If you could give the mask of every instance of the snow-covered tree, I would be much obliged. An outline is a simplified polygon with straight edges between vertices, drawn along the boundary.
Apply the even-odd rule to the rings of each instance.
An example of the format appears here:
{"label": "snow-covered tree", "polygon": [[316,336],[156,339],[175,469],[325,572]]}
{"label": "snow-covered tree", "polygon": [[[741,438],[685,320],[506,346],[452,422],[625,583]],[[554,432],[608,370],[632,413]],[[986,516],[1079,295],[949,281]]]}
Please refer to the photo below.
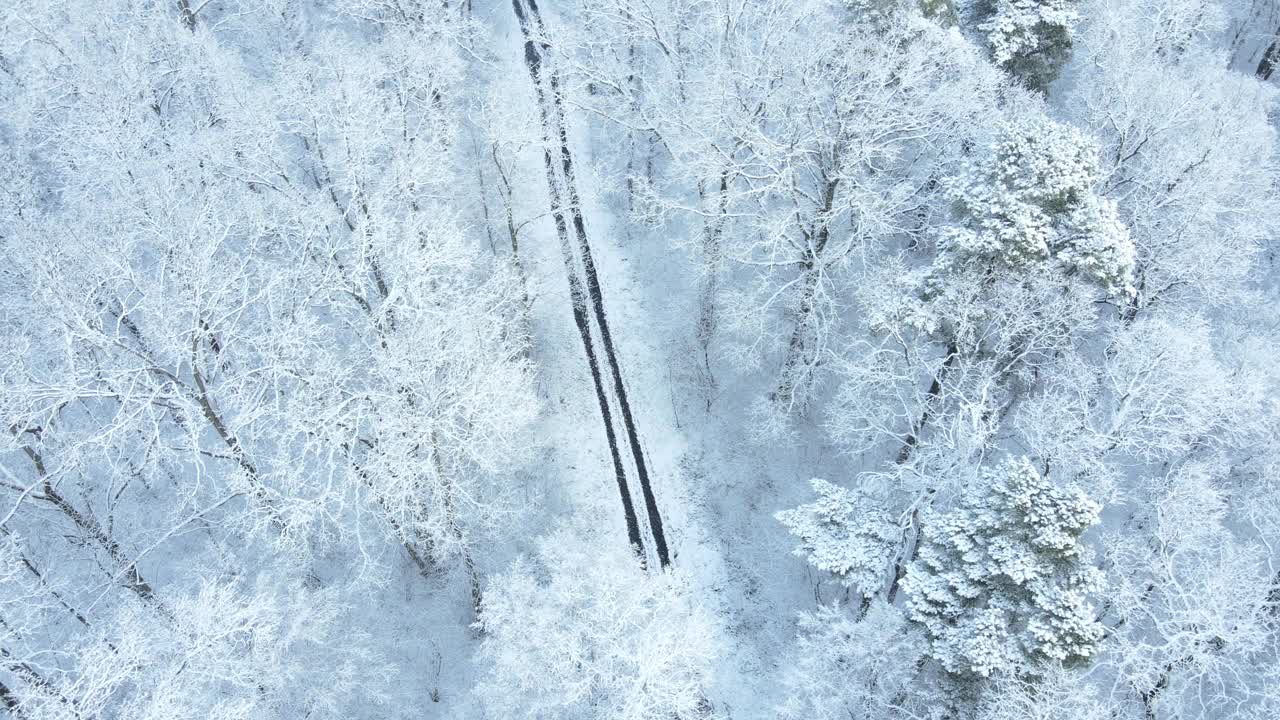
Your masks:
{"label": "snow-covered tree", "polygon": [[1035,678],[1005,675],[995,679],[978,704],[974,717],[980,720],[1112,720],[1120,709],[1113,700],[1104,696],[1102,690],[1077,669],[1066,668],[1059,664],[1047,664],[1040,667]]}
{"label": "snow-covered tree", "polygon": [[1096,146],[1082,132],[1032,111],[1015,121],[1003,124],[996,142],[954,181],[951,188],[961,225],[943,230],[938,242],[944,264],[972,259],[991,259],[1014,269],[1035,267],[1046,261],[1088,276],[1114,294],[1131,292],[1135,250],[1113,202],[1099,194],[1100,177]]}
{"label": "snow-covered tree", "polygon": [[[206,582],[172,604],[172,616],[162,619],[141,605],[126,606],[116,614],[88,624],[59,651],[60,666],[50,667],[36,659],[23,682],[12,690],[18,717],[47,718],[116,716],[140,720],[171,718],[214,718],[221,720],[287,717],[299,712],[317,718],[348,718],[365,704],[381,702],[392,671],[368,646],[367,638],[349,628],[348,610],[337,601],[334,590],[313,592],[302,589],[289,593],[269,588],[236,589],[229,584]],[[21,662],[12,656],[0,660],[0,667],[12,672]]]}
{"label": "snow-covered tree", "polygon": [[985,34],[994,62],[1031,88],[1044,91],[1056,77],[1062,65],[1068,57],[1072,46],[1072,32],[1079,19],[1078,0],[983,0],[976,5],[981,20],[977,28]]}
{"label": "snow-covered tree", "polygon": [[[579,60],[583,72],[604,99],[590,101],[624,128],[652,131],[672,158],[641,185],[650,207],[670,222],[695,221],[698,233],[677,233],[705,262],[698,334],[704,346],[716,339],[720,352],[737,370],[770,366],[771,394],[755,408],[761,426],[783,434],[794,412],[807,406],[821,371],[851,331],[845,312],[864,252],[897,251],[903,244],[923,241],[931,226],[925,221],[942,203],[936,183],[957,161],[967,140],[985,137],[1002,80],[971,44],[927,19],[910,3],[882,15],[884,22],[870,22],[857,11],[839,11],[826,1],[750,3],[732,11],[700,3],[675,3],[667,11],[645,5],[620,8],[612,1],[590,4],[594,32]],[[628,83],[633,71],[616,60],[634,57],[663,83]],[[615,37],[630,43],[616,46],[603,38]]]}
{"label": "snow-covered tree", "polygon": [[35,694],[52,699],[41,708],[84,706],[82,717],[357,717],[367,710],[386,668],[364,652],[362,636],[388,622],[379,614],[345,612],[349,605],[374,599],[403,570],[444,598],[458,566],[478,591],[483,564],[471,550],[502,532],[535,495],[516,497],[511,479],[537,443],[527,432],[537,412],[519,284],[509,270],[480,251],[467,203],[449,195],[470,182],[456,167],[468,25],[459,13],[435,13],[427,2],[407,15],[361,3],[162,3],[105,0],[0,7],[0,155],[0,244],[7,261],[0,284],[1,386],[0,529],[13,546],[20,583],[0,582],[0,604],[28,604],[35,613],[15,613],[0,682],[37,717]]}
{"label": "snow-covered tree", "polygon": [[857,621],[839,607],[825,606],[800,618],[800,633],[784,667],[785,702],[778,708],[778,717],[794,720],[882,720],[886,718],[912,717],[912,712],[922,712],[940,698],[914,684],[930,682],[920,663],[927,648],[923,635],[899,610],[881,601],[875,601]]}
{"label": "snow-covered tree", "polygon": [[1114,488],[1119,482],[1116,464],[1172,462],[1201,450],[1253,447],[1269,435],[1265,374],[1245,367],[1228,367],[1223,361],[1222,339],[1204,319],[1191,315],[1174,318],[1157,312],[1113,329],[1102,360],[1091,362],[1076,352],[1065,352],[1047,367],[1041,394],[1026,400],[1012,416],[1012,423],[1053,467],[1072,467],[1080,482],[1092,488]]}
{"label": "snow-covered tree", "polygon": [[476,689],[479,702],[494,717],[583,718],[638,720],[657,717],[704,718],[709,710],[705,694],[718,653],[717,623],[702,600],[694,594],[686,575],[674,569],[655,576],[646,573],[630,550],[616,543],[602,543],[568,530],[559,530],[540,540],[536,556],[517,560],[508,571],[492,578],[485,592],[479,623],[486,636],[479,652],[484,673]]}
{"label": "snow-covered tree", "polygon": [[1104,610],[1113,636],[1099,662],[1116,671],[1126,684],[1127,697],[1149,717],[1168,718],[1184,715],[1209,718],[1217,714],[1252,711],[1272,693],[1265,678],[1275,671],[1276,647],[1274,558],[1261,541],[1229,528],[1229,501],[1220,484],[1215,462],[1192,463],[1153,481],[1149,492],[1135,491],[1133,522],[1108,534],[1105,553],[1110,581]]}
{"label": "snow-covered tree", "polygon": [[1100,589],[1101,575],[1090,563],[1090,554],[1079,537],[1099,520],[1099,507],[1077,490],[1061,490],[1048,480],[1025,458],[1010,458],[994,468],[985,469],[964,490],[954,511],[926,511],[918,559],[909,566],[903,585],[910,619],[923,625],[929,638],[931,655],[950,673],[986,676],[998,673],[1034,674],[1039,663],[1083,660],[1093,656],[1104,631],[1088,596]]}
{"label": "snow-covered tree", "polygon": [[1255,260],[1275,232],[1272,212],[1276,166],[1275,130],[1269,120],[1276,98],[1274,89],[1245,74],[1229,70],[1211,39],[1220,36],[1218,4],[1201,0],[1173,3],[1158,0],[1096,0],[1088,4],[1077,37],[1078,72],[1059,101],[1069,118],[1099,141],[1100,176],[1108,198],[1114,201],[1135,245],[1135,295],[1130,302],[1130,313],[1156,305],[1231,307],[1253,302],[1244,290],[1250,273],[1263,269]]}
{"label": "snow-covered tree", "polygon": [[865,597],[877,595],[885,588],[891,569],[891,564],[903,531],[890,515],[872,498],[855,490],[850,490],[820,479],[814,479],[809,482],[817,496],[817,500],[794,509],[777,513],[775,517],[802,543],[793,551],[818,569],[836,575],[842,584],[853,588]]}

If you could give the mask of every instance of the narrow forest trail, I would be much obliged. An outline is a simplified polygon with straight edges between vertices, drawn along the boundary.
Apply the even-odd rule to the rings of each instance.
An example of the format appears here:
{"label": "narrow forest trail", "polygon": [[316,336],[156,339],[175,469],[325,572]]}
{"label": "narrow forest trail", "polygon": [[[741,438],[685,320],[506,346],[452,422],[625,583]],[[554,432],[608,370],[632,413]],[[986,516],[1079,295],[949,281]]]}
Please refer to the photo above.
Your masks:
{"label": "narrow forest trail", "polygon": [[[684,397],[693,390],[681,352],[671,344],[689,315],[681,296],[689,284],[664,239],[660,248],[629,245],[626,222],[610,193],[621,181],[597,169],[589,121],[569,105],[554,102],[539,44],[547,32],[555,37],[557,16],[543,17],[540,31],[524,0],[514,0],[493,18],[506,39],[505,60],[521,82],[518,91],[534,103],[523,122],[539,127],[537,148],[524,159],[528,211],[540,215],[520,244],[521,259],[530,272],[534,340],[541,387],[549,401],[542,435],[556,440],[550,449],[547,482],[565,494],[561,509],[593,527],[606,528],[622,542],[633,533],[629,520],[634,517],[651,571],[665,565],[653,539],[653,516],[659,519],[670,565],[689,583],[691,594],[723,618],[725,653],[735,660],[720,667],[709,698],[729,718],[767,717],[767,703],[754,710],[750,698],[763,697],[764,676],[773,674],[744,633],[742,608],[753,603],[742,588],[741,571],[726,561],[723,520],[705,495],[727,488],[723,480],[708,483],[708,469],[697,458],[704,443],[702,400]],[[566,155],[574,173],[573,195],[564,183]],[[770,556],[795,566],[785,551]],[[591,257],[590,274],[584,262],[583,244]],[[601,319],[610,332],[607,343],[600,331]],[[773,616],[770,604],[753,613]],[[520,12],[526,13],[523,32],[519,24]]]}
{"label": "narrow forest trail", "polygon": [[[578,187],[577,168],[569,141],[569,124],[561,94],[563,84],[555,67],[547,61],[546,27],[535,0],[511,0],[523,40],[524,61],[533,89],[543,141],[543,162],[550,206],[569,289],[569,297],[575,325],[591,376],[611,458],[630,543],[646,562],[651,550],[662,569],[672,562],[665,530],[649,471],[650,464],[638,429],[608,315],[602,284],[588,233],[582,197]],[[643,501],[645,531],[641,534],[629,476],[635,480]],[[569,221],[573,224],[571,243]],[[620,420],[622,433],[615,426]]]}

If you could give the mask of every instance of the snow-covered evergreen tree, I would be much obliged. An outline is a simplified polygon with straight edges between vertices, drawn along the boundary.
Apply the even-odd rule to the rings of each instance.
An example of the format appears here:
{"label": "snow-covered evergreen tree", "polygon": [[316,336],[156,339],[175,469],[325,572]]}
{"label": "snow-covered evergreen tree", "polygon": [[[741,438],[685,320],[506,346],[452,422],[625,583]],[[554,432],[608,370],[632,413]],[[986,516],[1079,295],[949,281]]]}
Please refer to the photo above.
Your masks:
{"label": "snow-covered evergreen tree", "polygon": [[790,510],[780,512],[775,515],[801,543],[794,552],[818,569],[836,575],[842,583],[869,597],[883,590],[888,580],[892,561],[902,534],[901,529],[887,512],[872,498],[860,492],[846,489],[816,477],[809,482],[818,497],[815,501]]}
{"label": "snow-covered evergreen tree", "polygon": [[948,512],[926,511],[918,559],[910,565],[903,584],[910,618],[923,625],[930,640],[932,656],[950,673],[986,676],[1002,672],[1032,675],[1038,662],[1082,660],[1093,656],[1103,631],[1088,596],[1099,589],[1101,577],[1079,537],[1099,519],[1100,507],[1077,490],[1058,489],[1025,458],[1010,458],[994,468],[986,469],[964,489],[957,508]]}
{"label": "snow-covered evergreen tree", "polygon": [[1033,89],[1045,90],[1057,75],[1061,66],[1071,51],[1071,32],[1079,19],[1076,0],[987,0],[986,17],[977,27],[986,35],[994,62]]}
{"label": "snow-covered evergreen tree", "polygon": [[960,224],[943,230],[938,242],[944,263],[976,259],[992,260],[1013,268],[1030,268],[1049,260],[1067,269],[1078,270],[1115,294],[1130,291],[1134,266],[1134,247],[1112,201],[1098,194],[1099,170],[1096,146],[1082,132],[1033,110],[1016,120],[1003,123],[997,140],[989,150],[970,163],[964,174],[950,185]]}

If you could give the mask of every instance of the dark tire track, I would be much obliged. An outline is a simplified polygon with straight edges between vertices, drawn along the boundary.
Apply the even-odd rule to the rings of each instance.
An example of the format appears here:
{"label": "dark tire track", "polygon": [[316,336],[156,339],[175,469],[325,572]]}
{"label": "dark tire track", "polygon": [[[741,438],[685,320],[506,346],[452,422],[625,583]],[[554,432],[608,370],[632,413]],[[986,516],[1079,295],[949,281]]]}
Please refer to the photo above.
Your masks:
{"label": "dark tire track", "polygon": [[569,283],[572,311],[592,377],[615,473],[615,477],[622,503],[629,541],[642,562],[646,556],[638,522],[618,447],[612,416],[593,343],[582,280],[578,273],[562,208],[563,204],[550,147],[551,127],[545,95],[541,82],[541,54],[531,36],[526,15],[519,0],[512,1],[524,38],[525,61],[533,83],[544,135],[544,162],[554,222],[561,247],[561,253]]}
{"label": "dark tire track", "polygon": [[[526,0],[529,10],[526,16],[520,0],[512,0],[525,40],[525,55],[535,87],[545,134],[549,138],[553,130],[559,145],[561,164],[576,239],[584,270],[587,293],[600,334],[605,356],[609,366],[615,392],[645,505],[647,517],[660,565],[665,568],[671,564],[662,521],[649,478],[648,467],[638,435],[609,327],[600,283],[586,232],[572,156],[568,143],[566,122],[558,73],[553,70],[547,73],[552,113],[547,113],[546,94],[540,86],[545,46],[534,40],[530,20],[540,36],[546,37],[545,28],[536,0]],[[560,195],[553,178],[554,173],[549,169],[549,180],[555,194]],[[551,164],[549,148],[544,147],[546,163]],[[562,214],[557,214],[559,224],[563,222]],[[559,204],[554,197],[552,203],[559,209]]]}

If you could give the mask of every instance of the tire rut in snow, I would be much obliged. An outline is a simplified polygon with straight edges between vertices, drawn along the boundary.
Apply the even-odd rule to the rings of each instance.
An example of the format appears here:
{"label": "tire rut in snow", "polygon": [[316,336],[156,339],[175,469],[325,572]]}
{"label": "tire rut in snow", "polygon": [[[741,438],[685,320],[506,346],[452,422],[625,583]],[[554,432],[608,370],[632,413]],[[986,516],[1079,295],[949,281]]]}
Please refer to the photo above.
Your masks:
{"label": "tire rut in snow", "polygon": [[578,274],[565,220],[562,210],[562,199],[549,146],[550,140],[550,125],[545,97],[541,84],[541,57],[528,31],[527,20],[518,0],[512,1],[525,38],[525,61],[532,79],[544,134],[544,162],[552,208],[552,215],[560,243],[562,256],[570,289],[572,311],[587,360],[603,422],[623,508],[629,542],[643,562],[646,554],[615,434],[612,415],[594,347],[581,279]]}
{"label": "tire rut in snow", "polygon": [[[608,323],[600,284],[586,232],[571,151],[568,144],[567,130],[558,74],[553,70],[547,74],[551,98],[551,113],[547,108],[547,98],[541,86],[542,52],[545,47],[534,40],[530,26],[530,17],[540,35],[545,36],[545,27],[535,0],[526,0],[530,11],[526,16],[520,0],[512,0],[525,41],[525,59],[533,80],[545,137],[549,143],[553,133],[559,145],[561,166],[576,238],[586,280],[586,290],[601,337],[602,346],[611,374],[615,392],[645,505],[647,517],[657,556],[662,567],[670,566],[670,558],[661,517],[651,485],[647,465],[639,439]],[[544,158],[548,165],[548,181],[552,191],[558,231],[564,226],[558,199],[560,192],[551,167],[550,148],[544,145]],[[570,259],[566,257],[566,265],[571,265]],[[583,340],[589,342],[589,332]],[[567,242],[562,235],[562,245]]]}

